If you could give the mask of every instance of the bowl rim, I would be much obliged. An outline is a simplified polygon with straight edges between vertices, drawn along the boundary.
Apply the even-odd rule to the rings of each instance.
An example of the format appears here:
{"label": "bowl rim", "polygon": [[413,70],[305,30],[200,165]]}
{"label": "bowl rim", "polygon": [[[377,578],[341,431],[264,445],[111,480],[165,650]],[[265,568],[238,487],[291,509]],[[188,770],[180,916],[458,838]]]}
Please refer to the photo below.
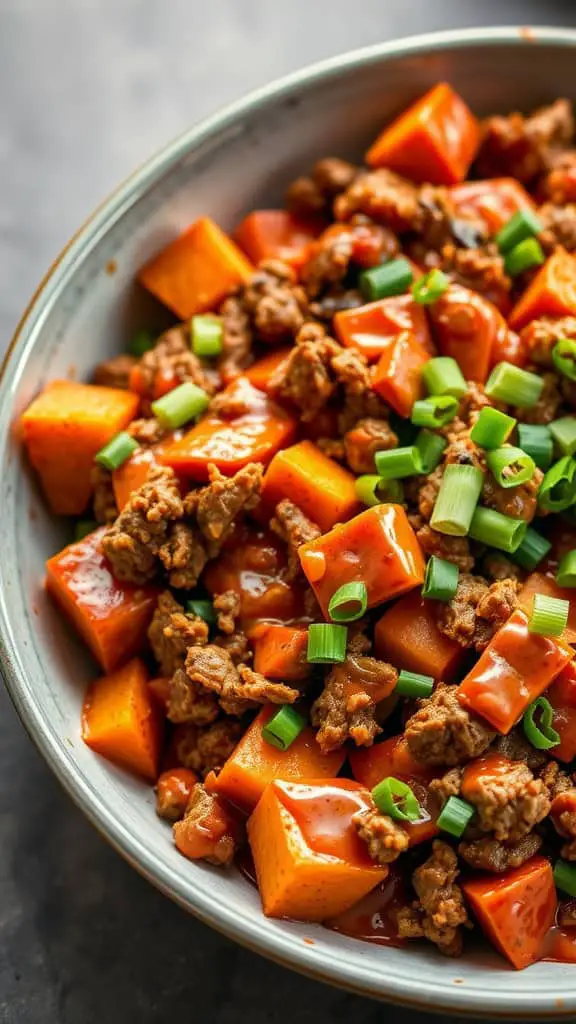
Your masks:
{"label": "bowl rim", "polygon": [[[13,704],[27,732],[66,791],[100,833],[134,868],[174,901],[225,936],[289,969],[362,995],[420,1009],[504,1018],[558,1018],[574,1012],[576,1005],[576,985],[573,996],[555,1000],[549,993],[530,993],[530,1005],[524,1008],[520,994],[508,999],[503,991],[469,991],[409,975],[400,979],[388,977],[384,959],[378,987],[368,975],[339,959],[320,963],[320,957],[311,957],[311,947],[278,930],[269,936],[255,923],[237,916],[223,901],[216,901],[208,889],[194,888],[185,898],[176,883],[173,871],[159,856],[141,846],[122,821],[112,815],[89,782],[75,771],[72,752],[59,744],[54,730],[40,713],[27,686],[5,593],[0,591],[0,669]],[[447,30],[414,35],[363,47],[308,65],[249,93],[184,131],[141,165],[95,209],[61,251],[41,281],[18,324],[0,367],[0,409],[8,407],[1,429],[3,433],[13,417],[11,385],[27,359],[43,323],[74,267],[134,202],[187,153],[230,126],[243,115],[319,81],[328,81],[342,72],[368,66],[384,59],[446,48],[458,49],[484,44],[521,46],[542,43],[562,47],[576,47],[576,29],[541,26],[509,26]]]}

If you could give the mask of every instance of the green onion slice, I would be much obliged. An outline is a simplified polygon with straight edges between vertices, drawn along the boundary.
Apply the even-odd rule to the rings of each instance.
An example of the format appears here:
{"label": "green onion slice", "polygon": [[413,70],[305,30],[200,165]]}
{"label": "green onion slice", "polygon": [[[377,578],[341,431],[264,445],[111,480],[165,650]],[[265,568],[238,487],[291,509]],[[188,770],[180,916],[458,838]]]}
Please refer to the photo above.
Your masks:
{"label": "green onion slice", "polygon": [[437,820],[437,824],[440,829],[447,832],[458,839],[462,836],[475,813],[475,809],[473,805],[458,797],[450,796],[446,802]]}
{"label": "green onion slice", "polygon": [[504,265],[506,273],[511,277],[515,277],[529,269],[542,265],[545,261],[545,254],[539,241],[535,238],[528,238],[517,244],[505,254]]}
{"label": "green onion slice", "polygon": [[403,696],[411,698],[422,698],[429,697],[433,691],[434,683],[433,677],[402,670],[399,674],[397,683],[395,688],[395,692]]}
{"label": "green onion slice", "polygon": [[576,897],[576,864],[571,864],[564,860],[560,859],[554,864],[553,875],[556,888],[572,897]]}
{"label": "green onion slice", "polygon": [[111,471],[120,467],[133,453],[140,446],[126,431],[122,431],[110,440],[95,456],[95,461],[102,466]]}
{"label": "green onion slice", "polygon": [[414,425],[433,429],[441,427],[452,421],[457,413],[459,404],[457,399],[450,395],[432,395],[427,398],[415,401],[411,411],[411,420]]}
{"label": "green onion slice", "polygon": [[200,358],[208,358],[218,356],[222,351],[223,328],[221,318],[214,315],[194,315],[191,321],[191,329],[192,351]]}
{"label": "green onion slice", "polygon": [[367,506],[374,506],[386,502],[401,504],[404,498],[404,492],[401,482],[395,479],[385,480],[377,474],[367,474],[357,478],[355,482],[356,497]]}
{"label": "green onion slice", "polygon": [[450,395],[456,398],[462,398],[467,392],[467,386],[466,381],[456,360],[451,357],[440,356],[432,358],[425,363],[422,370],[422,379],[430,395]]}
{"label": "green onion slice", "polygon": [[524,520],[514,519],[489,508],[477,507],[474,512],[470,526],[469,535],[472,539],[507,553],[515,553],[520,546],[525,536],[527,529],[527,524]]}
{"label": "green onion slice", "polygon": [[573,455],[576,451],[576,416],[569,415],[552,421],[549,425],[550,432],[556,444],[563,455]]}
{"label": "green onion slice", "polygon": [[389,815],[393,819],[401,821],[418,821],[421,817],[421,808],[411,788],[404,782],[394,777],[386,777],[372,789],[372,797],[379,811],[383,814]]}
{"label": "green onion slice", "polygon": [[533,460],[520,449],[509,445],[506,445],[488,452],[486,457],[488,466],[497,482],[503,488],[509,488],[519,486],[531,480],[536,468]]}
{"label": "green onion slice", "polygon": [[457,590],[459,574],[458,566],[448,561],[431,555],[426,567],[424,584],[421,591],[424,598],[446,601],[450,601],[454,596]]}
{"label": "green onion slice", "polygon": [[402,257],[374,267],[364,270],[359,274],[358,285],[362,296],[368,301],[375,301],[383,298],[401,294],[407,291],[413,280],[413,270],[407,259]]}
{"label": "green onion slice", "polygon": [[416,281],[412,286],[412,294],[416,302],[421,305],[430,305],[437,301],[447,290],[450,284],[450,279],[444,272],[437,268],[434,268]]}
{"label": "green onion slice", "polygon": [[534,406],[540,398],[544,384],[543,378],[535,374],[520,368],[508,362],[501,362],[494,367],[485,385],[485,394],[492,400],[506,403],[514,406],[528,408]]}
{"label": "green onion slice", "polygon": [[570,601],[565,599],[552,597],[553,596],[538,593],[534,595],[532,611],[528,623],[528,630],[533,633],[547,637],[558,637],[563,633],[566,627],[570,610]]}
{"label": "green onion slice", "polygon": [[261,729],[262,738],[270,745],[282,751],[287,750],[306,726],[306,719],[297,712],[289,705],[284,705],[278,709]]}
{"label": "green onion slice", "polygon": [[441,533],[454,536],[464,536],[468,533],[474,512],[482,489],[484,476],[480,469],[473,466],[451,464],[446,466],[430,522],[432,528]]}
{"label": "green onion slice", "polygon": [[576,381],[576,341],[571,339],[560,339],[552,350],[552,360],[557,370],[572,381]]}
{"label": "green onion slice", "polygon": [[94,520],[78,520],[75,524],[74,531],[75,541],[80,541],[97,529],[99,524]]}
{"label": "green onion slice", "polygon": [[442,454],[447,446],[447,440],[439,434],[434,433],[426,429],[422,429],[418,434],[415,440],[415,446],[419,452],[422,469],[422,473],[426,475],[430,474],[439,464],[442,458]]}
{"label": "green onion slice", "polygon": [[564,456],[550,467],[545,474],[538,492],[538,504],[542,510],[552,512],[559,512],[563,511],[573,504],[576,497],[576,460],[569,456]]}
{"label": "green onion slice", "polygon": [[347,634],[347,629],[344,625],[321,623],[313,623],[308,628],[307,662],[312,663],[323,663],[330,664],[343,662],[346,656]]}
{"label": "green onion slice", "polygon": [[536,466],[545,472],[551,466],[553,455],[553,440],[548,426],[536,424],[518,424],[518,444],[521,449],[534,460]]}
{"label": "green onion slice", "polygon": [[150,332],[145,329],[140,329],[135,334],[130,341],[128,347],[128,352],[132,355],[139,358],[154,347],[154,340]]}
{"label": "green onion slice", "polygon": [[[525,735],[534,748],[541,750],[546,750],[558,745],[561,740],[559,733],[552,727],[554,712],[551,704],[545,697],[540,696],[529,706],[524,714],[522,722]],[[534,721],[537,711],[540,715],[539,724]]]}
{"label": "green onion slice", "polygon": [[362,617],[366,611],[368,599],[366,584],[362,582],[349,582],[341,586],[331,597],[328,606],[328,611],[331,619],[336,622],[344,623],[356,621]]}
{"label": "green onion slice", "polygon": [[529,209],[524,209],[516,212],[495,236],[495,240],[501,253],[505,253],[512,249],[526,239],[539,234],[543,229],[542,223],[535,213]]}
{"label": "green onion slice", "polygon": [[211,601],[206,599],[189,599],[186,604],[186,611],[191,614],[203,619],[207,624],[212,626],[216,624],[217,620],[217,616]]}
{"label": "green onion slice", "polygon": [[203,413],[209,404],[209,396],[203,389],[190,382],[185,382],[151,404],[151,410],[162,426],[168,429],[177,429]]}
{"label": "green onion slice", "polygon": [[380,451],[375,454],[375,463],[378,474],[385,480],[398,479],[422,474],[422,466],[419,451],[415,445]]}
{"label": "green onion slice", "polygon": [[533,571],[547,555],[551,548],[551,543],[530,526],[528,526],[522,542],[512,555],[513,561],[528,571]]}
{"label": "green onion slice", "polygon": [[484,407],[480,412],[477,419],[470,432],[470,437],[476,444],[485,449],[497,449],[507,440],[517,423],[516,419],[492,407]]}
{"label": "green onion slice", "polygon": [[565,553],[560,560],[556,575],[556,582],[563,587],[576,587],[576,550],[572,550]]}

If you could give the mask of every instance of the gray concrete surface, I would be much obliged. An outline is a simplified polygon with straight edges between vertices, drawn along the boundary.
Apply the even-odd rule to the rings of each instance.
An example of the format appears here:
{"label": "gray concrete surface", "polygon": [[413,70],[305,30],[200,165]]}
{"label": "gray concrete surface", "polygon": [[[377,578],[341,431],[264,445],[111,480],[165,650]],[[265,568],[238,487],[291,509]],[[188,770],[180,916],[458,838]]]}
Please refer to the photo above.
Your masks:
{"label": "gray concrete surface", "polygon": [[[0,347],[5,345],[27,300],[54,255],[96,203],[154,149],[198,119],[255,86],[310,61],[374,41],[431,29],[472,25],[527,23],[576,25],[573,0],[305,0],[47,0],[0,0]],[[259,1024],[354,1021],[369,1024],[385,1018],[410,1024],[425,1015],[381,1006],[298,977],[245,951],[185,915],[141,879],[107,846],[60,790],[25,734],[0,686],[0,1023],[5,1024],[152,1024],[183,1020],[230,1024],[246,1020]]]}

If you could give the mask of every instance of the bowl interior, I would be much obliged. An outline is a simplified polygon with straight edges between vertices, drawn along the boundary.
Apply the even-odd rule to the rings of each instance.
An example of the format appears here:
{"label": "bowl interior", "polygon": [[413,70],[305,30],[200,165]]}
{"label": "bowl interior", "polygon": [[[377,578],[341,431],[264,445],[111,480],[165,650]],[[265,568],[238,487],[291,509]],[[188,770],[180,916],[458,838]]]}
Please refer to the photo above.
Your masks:
{"label": "bowl interior", "polygon": [[49,516],[20,455],[17,416],[46,381],[61,376],[88,377],[98,361],[123,349],[133,329],[147,323],[161,328],[163,315],[133,283],[138,266],[199,215],[208,213],[227,230],[254,206],[280,205],[286,184],[323,154],[359,157],[380,126],[433,83],[446,77],[478,113],[531,107],[564,94],[576,99],[573,73],[576,33],[538,32],[530,41],[513,29],[447,34],[372,49],[290,79],[202,125],[149,163],[98,212],[57,264],[29,312],[4,373],[0,390],[0,437],[3,484],[0,495],[3,549],[0,565],[0,635],[8,686],[27,727],[68,789],[94,822],[135,866],[186,908],[249,946],[289,965],[361,992],[433,1009],[522,1016],[568,1013],[576,1008],[576,977],[570,965],[539,964],[518,975],[486,950],[471,949],[461,961],[448,961],[421,945],[400,951],[357,942],[315,926],[264,920],[255,890],[239,875],[188,862],[174,850],[169,829],[155,816],[152,790],[92,754],[79,739],[79,713],[86,684],[96,673],[95,666],[48,601],[42,587],[45,559],[70,539],[68,525]]}

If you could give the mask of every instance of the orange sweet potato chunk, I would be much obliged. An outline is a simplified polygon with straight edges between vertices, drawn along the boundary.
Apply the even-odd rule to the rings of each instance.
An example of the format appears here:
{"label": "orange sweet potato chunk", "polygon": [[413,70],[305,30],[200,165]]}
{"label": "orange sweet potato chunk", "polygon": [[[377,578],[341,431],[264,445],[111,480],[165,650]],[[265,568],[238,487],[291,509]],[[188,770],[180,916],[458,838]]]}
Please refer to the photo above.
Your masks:
{"label": "orange sweet potato chunk", "polygon": [[576,257],[559,246],[533,278],[528,286],[518,300],[509,317],[510,326],[515,330],[519,330],[532,320],[543,317],[560,317],[576,315]]}
{"label": "orange sweet potato chunk", "polygon": [[266,509],[272,511],[277,503],[287,497],[324,531],[332,528],[336,523],[345,521],[359,511],[361,506],[356,496],[354,476],[325,454],[309,439],[276,453],[265,474],[262,492],[262,501]]}
{"label": "orange sweet potato chunk", "polygon": [[57,380],[47,385],[43,392],[33,401],[21,418],[23,437],[31,463],[39,474],[43,490],[54,513],[62,515],[79,515],[86,509],[92,492],[91,473],[95,454],[134,418],[139,404],[138,396],[129,391],[63,380]]}
{"label": "orange sweet potato chunk", "polygon": [[432,676],[438,680],[452,681],[465,656],[465,651],[458,643],[442,634],[436,624],[434,602],[423,598],[419,591],[408,594],[386,610],[376,624],[374,638],[376,656],[389,661],[399,669]]}
{"label": "orange sweet potato chunk", "polygon": [[188,320],[192,315],[214,309],[230,291],[239,285],[248,281],[255,269],[238,247],[216,224],[210,217],[202,217],[195,222],[181,235],[144,266],[139,275],[139,282],[182,320]]}
{"label": "orange sweet potato chunk", "polygon": [[139,658],[135,658],[121,668],[96,680],[89,688],[83,707],[82,722],[82,738],[90,748],[115,763],[151,780],[157,778],[163,732],[163,720],[162,715],[147,685],[148,675],[145,665]]}
{"label": "orange sweet potato chunk", "polygon": [[234,239],[243,251],[256,266],[264,259],[278,259],[297,269],[306,261],[308,246],[319,235],[323,224],[319,221],[305,221],[282,209],[254,210],[246,216],[234,231]]}
{"label": "orange sweet potato chunk", "polygon": [[367,807],[368,793],[361,786],[348,780],[333,780],[317,783],[300,784],[275,781],[267,786],[248,823],[248,832],[264,913],[270,917],[319,922],[343,912],[359,900],[388,875],[388,868],[376,866],[369,858],[366,847],[358,837],[352,824],[352,814]]}

